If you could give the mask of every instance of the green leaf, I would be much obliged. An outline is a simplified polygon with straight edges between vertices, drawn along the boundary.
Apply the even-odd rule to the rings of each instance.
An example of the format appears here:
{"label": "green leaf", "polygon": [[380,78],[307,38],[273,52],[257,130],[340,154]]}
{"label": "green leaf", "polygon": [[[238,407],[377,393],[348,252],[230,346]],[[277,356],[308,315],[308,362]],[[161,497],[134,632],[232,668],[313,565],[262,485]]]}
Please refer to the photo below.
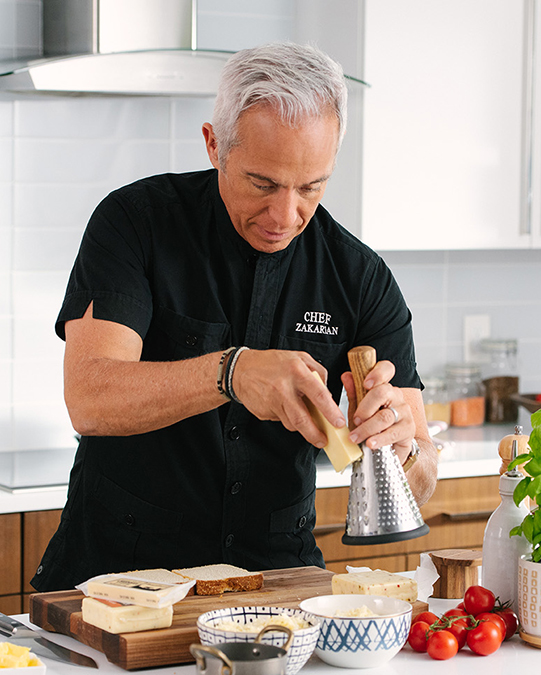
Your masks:
{"label": "green leaf", "polygon": [[541,409],[531,415],[531,420],[532,428],[536,429],[534,428],[541,426]]}
{"label": "green leaf", "polygon": [[537,563],[539,563],[541,560],[541,547],[537,547],[532,553],[532,560]]}
{"label": "green leaf", "polygon": [[536,426],[532,431],[530,435],[528,444],[529,444],[531,451],[533,455],[539,458],[541,455],[541,426]]}
{"label": "green leaf", "polygon": [[524,465],[526,472],[531,476],[536,477],[541,475],[541,458],[533,458]]}
{"label": "green leaf", "polygon": [[512,528],[509,533],[509,536],[520,536],[522,533],[522,524],[521,524]]}
{"label": "green leaf", "polygon": [[534,547],[537,546],[539,546],[541,543],[541,531],[540,533],[536,535],[533,539],[532,543]]}
{"label": "green leaf", "polygon": [[514,490],[513,497],[516,506],[519,506],[526,496],[527,496],[529,484],[533,480],[529,477],[524,477],[516,486]]}
{"label": "green leaf", "polygon": [[536,500],[541,493],[541,474],[532,479],[528,487],[527,491],[527,495],[532,499]]}
{"label": "green leaf", "polygon": [[532,514],[530,514],[524,518],[522,525],[524,535],[529,542],[533,544],[534,530],[534,519]]}
{"label": "green leaf", "polygon": [[519,455],[516,458],[510,462],[508,466],[508,470],[510,470],[524,463],[530,459],[531,459],[531,454],[529,453],[523,453]]}

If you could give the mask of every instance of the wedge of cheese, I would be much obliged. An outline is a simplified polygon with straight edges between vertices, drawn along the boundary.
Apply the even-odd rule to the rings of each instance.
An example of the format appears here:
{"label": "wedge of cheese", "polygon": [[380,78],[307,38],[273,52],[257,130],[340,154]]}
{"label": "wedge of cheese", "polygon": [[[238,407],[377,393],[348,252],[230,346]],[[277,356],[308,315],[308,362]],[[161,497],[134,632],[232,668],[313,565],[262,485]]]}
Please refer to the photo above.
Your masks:
{"label": "wedge of cheese", "polygon": [[135,605],[126,605],[116,602],[85,597],[82,602],[82,617],[85,622],[114,634],[149,630],[168,627],[172,625],[173,611],[172,606],[157,608],[142,607]]}
{"label": "wedge of cheese", "polygon": [[[352,442],[349,438],[349,430],[347,426],[339,428],[334,427],[313,404],[310,400],[304,399],[312,418],[318,429],[326,435],[328,442],[324,449],[335,470],[339,472],[343,471],[347,466],[361,457],[363,453],[362,449],[359,445]],[[315,370],[311,373],[322,383],[321,377]]]}
{"label": "wedge of cheese", "polygon": [[344,574],[335,574],[332,579],[332,594],[346,594],[379,595],[396,598],[410,602],[417,600],[418,589],[416,580],[406,577],[381,570],[370,571]]}

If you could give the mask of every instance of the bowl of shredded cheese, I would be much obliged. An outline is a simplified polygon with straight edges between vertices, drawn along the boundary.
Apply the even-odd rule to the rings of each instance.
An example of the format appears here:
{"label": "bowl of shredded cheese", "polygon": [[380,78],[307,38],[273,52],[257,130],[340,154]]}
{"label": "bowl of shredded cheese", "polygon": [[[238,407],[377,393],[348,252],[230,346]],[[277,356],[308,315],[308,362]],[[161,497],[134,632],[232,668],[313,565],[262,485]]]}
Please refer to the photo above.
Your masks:
{"label": "bowl of shredded cheese", "polygon": [[[217,609],[204,613],[197,619],[197,628],[201,644],[209,646],[229,642],[253,642],[261,630],[270,625],[284,626],[293,630],[293,639],[287,651],[287,675],[295,675],[310,657],[314,650],[319,636],[321,620],[314,616],[310,616],[300,609],[257,606],[246,606]],[[288,636],[282,631],[269,631],[262,636],[261,642],[283,648]]]}
{"label": "bowl of shredded cheese", "polygon": [[408,602],[395,598],[371,595],[345,594],[339,595],[316,596],[300,602],[300,607],[307,615],[322,620],[321,629],[315,650],[316,654],[325,662],[334,666],[350,668],[370,668],[382,665],[394,657],[406,642],[411,623],[412,605]]}

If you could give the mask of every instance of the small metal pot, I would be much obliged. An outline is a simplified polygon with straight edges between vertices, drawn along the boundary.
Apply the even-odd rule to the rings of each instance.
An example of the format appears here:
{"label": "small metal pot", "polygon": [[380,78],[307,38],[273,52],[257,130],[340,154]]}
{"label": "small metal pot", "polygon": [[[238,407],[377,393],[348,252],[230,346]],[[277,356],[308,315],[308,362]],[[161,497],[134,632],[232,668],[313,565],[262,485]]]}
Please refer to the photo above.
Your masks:
{"label": "small metal pot", "polygon": [[[232,642],[220,644],[220,648],[194,644],[190,645],[190,651],[196,660],[196,670],[199,675],[286,675],[287,653],[293,637],[293,632],[285,626],[269,625],[262,629],[253,642]],[[261,639],[264,634],[271,631],[284,631],[288,636],[286,643],[281,647],[260,643]]]}

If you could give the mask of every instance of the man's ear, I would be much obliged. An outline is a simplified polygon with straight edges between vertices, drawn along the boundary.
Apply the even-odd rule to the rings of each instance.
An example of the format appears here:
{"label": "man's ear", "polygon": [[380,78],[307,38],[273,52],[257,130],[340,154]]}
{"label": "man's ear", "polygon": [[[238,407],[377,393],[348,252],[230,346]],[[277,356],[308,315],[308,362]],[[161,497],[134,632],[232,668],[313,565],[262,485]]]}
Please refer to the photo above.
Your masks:
{"label": "man's ear", "polygon": [[203,124],[202,128],[202,132],[204,137],[208,156],[214,168],[219,169],[220,167],[218,156],[218,152],[217,141],[213,129],[212,124],[207,122]]}

